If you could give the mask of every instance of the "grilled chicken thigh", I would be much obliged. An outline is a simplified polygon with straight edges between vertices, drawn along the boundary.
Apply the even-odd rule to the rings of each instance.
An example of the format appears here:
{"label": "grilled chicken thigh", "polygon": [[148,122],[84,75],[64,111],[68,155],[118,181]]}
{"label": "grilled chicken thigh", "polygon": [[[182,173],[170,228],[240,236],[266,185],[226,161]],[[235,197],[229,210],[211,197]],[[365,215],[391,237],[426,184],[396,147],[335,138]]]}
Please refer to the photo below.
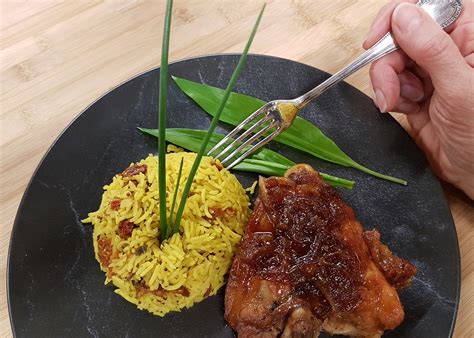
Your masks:
{"label": "grilled chicken thigh", "polygon": [[307,165],[296,165],[288,170],[284,177],[260,178],[258,197],[244,237],[231,269],[226,291],[225,304],[225,318],[240,337],[317,337],[321,330],[331,333],[363,337],[379,337],[385,330],[397,327],[404,319],[404,312],[395,288],[407,286],[416,272],[415,267],[408,262],[393,255],[387,247],[380,242],[380,236],[376,230],[364,232],[362,225],[356,220],[353,210],[343,202],[337,192],[323,181],[320,175]]}

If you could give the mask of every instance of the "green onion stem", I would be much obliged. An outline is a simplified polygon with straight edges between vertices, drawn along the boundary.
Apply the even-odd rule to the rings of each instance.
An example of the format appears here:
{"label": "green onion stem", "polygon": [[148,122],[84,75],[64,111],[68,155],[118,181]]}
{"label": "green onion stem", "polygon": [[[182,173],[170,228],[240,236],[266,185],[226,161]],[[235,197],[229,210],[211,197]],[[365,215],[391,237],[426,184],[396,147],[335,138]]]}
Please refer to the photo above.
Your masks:
{"label": "green onion stem", "polygon": [[[182,170],[184,161],[184,157],[182,157],[181,160],[178,172],[178,174],[175,189],[173,197],[172,202],[169,219],[170,224],[172,224],[172,219],[173,215],[179,187],[182,174]],[[172,230],[171,227],[168,227],[167,231]],[[172,234],[168,233],[167,232],[167,237],[168,237]]]}
{"label": "green onion stem", "polygon": [[247,43],[236,67],[228,84],[226,90],[219,107],[214,117],[213,118],[207,133],[201,145],[201,147],[197,155],[190,172],[185,186],[183,192],[177,212],[173,232],[179,232],[180,223],[189,192],[195,175],[198,169],[208,143],[212,135],[231,92],[246,61],[248,52],[255,35],[266,5],[264,4],[253,28]]}
{"label": "green onion stem", "polygon": [[160,233],[160,236],[162,241],[166,239],[169,232],[167,229],[166,194],[166,112],[168,81],[168,57],[170,34],[170,30],[172,10],[173,0],[168,0],[167,2],[164,26],[162,43],[161,66],[160,70],[159,87],[159,128],[158,151],[158,174],[159,196]]}

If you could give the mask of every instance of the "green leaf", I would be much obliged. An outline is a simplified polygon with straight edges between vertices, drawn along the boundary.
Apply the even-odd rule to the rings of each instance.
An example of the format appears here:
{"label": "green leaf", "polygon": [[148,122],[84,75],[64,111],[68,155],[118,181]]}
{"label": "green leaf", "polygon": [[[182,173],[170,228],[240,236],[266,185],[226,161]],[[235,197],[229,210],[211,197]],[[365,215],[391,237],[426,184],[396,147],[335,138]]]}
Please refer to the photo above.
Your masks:
{"label": "green leaf", "polygon": [[247,158],[232,168],[234,170],[246,172],[251,172],[265,175],[270,176],[283,176],[284,174],[291,166],[284,165],[276,163],[268,162],[269,161],[256,160]]}
{"label": "green leaf", "polygon": [[[192,99],[206,112],[213,116],[217,110],[218,105],[223,95],[223,90],[219,88],[195,82],[185,79],[173,76],[171,76],[180,89],[188,96]],[[232,92],[220,117],[220,121],[233,125],[237,125],[245,119],[249,115],[264,105],[266,102],[256,98],[238,93]]]}
{"label": "green leaf", "polygon": [[179,229],[181,219],[189,192],[195,175],[199,167],[202,157],[205,153],[210,139],[219,120],[220,116],[223,111],[230,94],[246,61],[247,57],[248,51],[254,38],[265,8],[265,3],[260,12],[256,22],[252,30],[249,38],[236,67],[233,73],[225,91],[223,91],[222,95],[209,128],[203,140],[192,167],[187,180],[180,203],[178,207],[173,231],[177,232]]}
{"label": "green leaf", "polygon": [[[291,127],[276,138],[275,141],[282,143],[327,161],[348,167],[354,168],[371,175],[390,181],[405,185],[408,183],[401,179],[379,173],[367,168],[356,162],[345,153],[329,138],[318,128],[308,121],[300,117],[296,117]],[[216,111],[224,92],[222,89],[195,82],[181,78],[173,77],[174,81],[183,92],[191,98],[206,112],[215,117]],[[264,105],[264,101],[253,97],[237,93],[231,93],[225,107],[220,116],[220,121],[236,126],[252,113]]]}
{"label": "green leaf", "polygon": [[320,172],[318,173],[321,175],[325,182],[335,187],[340,187],[345,188],[349,190],[352,190],[355,183],[354,181],[349,180],[341,178],[327,174]]}
{"label": "green leaf", "polygon": [[160,237],[162,241],[168,238],[170,232],[167,225],[166,192],[166,117],[168,81],[168,55],[170,35],[170,30],[172,11],[173,0],[168,0],[166,8],[164,27],[162,41],[162,49],[160,73],[159,84],[159,122],[158,157],[158,177],[160,226]]}
{"label": "green leaf", "polygon": [[[234,167],[233,169],[239,171],[253,172],[270,176],[283,176],[286,170],[296,163],[280,154],[266,148],[262,148],[257,152]],[[169,128],[166,132],[167,141],[190,151],[197,152],[200,148],[205,135],[207,131],[181,128]],[[319,172],[326,182],[336,187],[342,187],[348,189],[352,189],[355,182]],[[210,149],[222,139],[224,135],[213,133],[207,146],[207,150]],[[155,129],[137,128],[145,133],[159,138],[159,132]]]}

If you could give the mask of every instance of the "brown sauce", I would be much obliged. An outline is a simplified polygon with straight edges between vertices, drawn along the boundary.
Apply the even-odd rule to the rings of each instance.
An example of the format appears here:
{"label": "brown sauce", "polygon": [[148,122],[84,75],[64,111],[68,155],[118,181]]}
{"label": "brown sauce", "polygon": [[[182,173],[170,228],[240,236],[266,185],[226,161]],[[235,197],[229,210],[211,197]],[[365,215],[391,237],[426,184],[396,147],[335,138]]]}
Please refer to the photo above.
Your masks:
{"label": "brown sauce", "polygon": [[290,181],[274,178],[267,179],[265,183],[267,193],[264,201],[258,201],[255,207],[255,213],[259,216],[251,218],[248,229],[251,240],[245,242],[241,249],[242,258],[251,270],[250,275],[257,275],[264,280],[291,283],[294,293],[310,304],[314,314],[320,318],[325,318],[332,308],[341,311],[350,311],[360,303],[359,287],[363,284],[363,275],[367,262],[362,262],[355,252],[349,248],[341,234],[342,225],[354,217],[352,210],[344,204],[335,190],[326,188],[318,189],[323,183],[313,181],[321,178],[312,175],[292,176]]}

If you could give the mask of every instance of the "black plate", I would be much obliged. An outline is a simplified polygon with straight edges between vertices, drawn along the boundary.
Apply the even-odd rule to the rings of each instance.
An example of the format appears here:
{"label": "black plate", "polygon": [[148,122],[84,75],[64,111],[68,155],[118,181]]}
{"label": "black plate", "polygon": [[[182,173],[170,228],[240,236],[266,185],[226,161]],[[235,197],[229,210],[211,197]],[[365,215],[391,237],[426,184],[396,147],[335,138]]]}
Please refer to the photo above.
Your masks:
{"label": "black plate", "polygon": [[[152,127],[157,125],[157,94],[159,70],[152,70],[121,85],[105,95],[84,111],[61,135],[43,159],[31,181],[21,203],[12,233],[8,266],[8,289],[11,324],[17,337],[76,336],[120,337],[124,336],[201,337],[222,337],[234,335],[223,319],[223,291],[188,310],[161,318],[140,310],[113,292],[113,287],[103,285],[104,276],[94,258],[90,225],[82,225],[79,220],[98,207],[104,185],[118,172],[155,151],[157,141],[136,131],[137,126]],[[411,287],[400,293],[407,314],[403,324],[392,332],[387,332],[386,337],[448,337],[453,329],[459,297],[460,279],[459,249],[454,224],[439,182],[434,176],[423,155],[402,128],[388,115],[380,114],[368,97],[344,82],[332,89],[303,111],[302,116],[314,122],[345,151],[358,161],[376,170],[407,179],[410,184],[406,187],[370,177],[355,170],[326,163],[279,145],[270,147],[298,162],[308,163],[322,171],[355,180],[357,185],[353,191],[339,190],[367,229],[376,228],[382,233],[382,239],[398,254],[417,265],[418,273]],[[326,78],[327,74],[310,66],[279,58],[251,55],[234,90],[266,100],[297,97]],[[236,55],[219,55],[191,59],[170,64],[170,74],[225,88],[238,59]],[[207,129],[211,119],[171,82],[168,107],[168,126]],[[257,176],[246,174],[238,176],[243,184],[250,184]],[[230,129],[224,124],[221,131]]]}

